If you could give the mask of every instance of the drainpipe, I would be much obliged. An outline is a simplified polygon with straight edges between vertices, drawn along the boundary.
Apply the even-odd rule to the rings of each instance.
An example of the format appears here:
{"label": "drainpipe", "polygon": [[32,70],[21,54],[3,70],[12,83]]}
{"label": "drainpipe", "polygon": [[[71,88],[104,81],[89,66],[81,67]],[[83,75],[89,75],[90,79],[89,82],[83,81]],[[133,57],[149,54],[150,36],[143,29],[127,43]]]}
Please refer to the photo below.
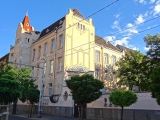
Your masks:
{"label": "drainpipe", "polygon": [[[56,70],[56,57],[57,45],[58,41],[57,40],[57,26],[55,29],[56,38],[55,39],[55,45],[54,58],[54,69],[55,67],[54,72],[54,84],[53,82],[54,85],[52,86],[55,86],[55,80],[56,76],[55,78]],[[54,91],[53,95],[55,92],[55,88],[53,87],[54,90],[53,93]]]}
{"label": "drainpipe", "polygon": [[101,46],[101,49],[102,53],[101,51],[102,61],[102,81],[104,80],[103,77],[104,79],[103,73],[104,75],[104,62],[103,58],[104,60],[103,53],[103,46]]}

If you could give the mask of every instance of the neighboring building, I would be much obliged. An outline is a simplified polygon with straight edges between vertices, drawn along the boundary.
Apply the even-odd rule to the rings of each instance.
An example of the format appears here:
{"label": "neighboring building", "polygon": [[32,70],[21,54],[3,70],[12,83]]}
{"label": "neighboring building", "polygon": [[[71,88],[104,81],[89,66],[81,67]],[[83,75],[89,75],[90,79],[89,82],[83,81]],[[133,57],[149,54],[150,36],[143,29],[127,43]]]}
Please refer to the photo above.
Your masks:
{"label": "neighboring building", "polygon": [[5,64],[3,65],[7,64],[9,57],[9,53],[0,58],[0,63]]}

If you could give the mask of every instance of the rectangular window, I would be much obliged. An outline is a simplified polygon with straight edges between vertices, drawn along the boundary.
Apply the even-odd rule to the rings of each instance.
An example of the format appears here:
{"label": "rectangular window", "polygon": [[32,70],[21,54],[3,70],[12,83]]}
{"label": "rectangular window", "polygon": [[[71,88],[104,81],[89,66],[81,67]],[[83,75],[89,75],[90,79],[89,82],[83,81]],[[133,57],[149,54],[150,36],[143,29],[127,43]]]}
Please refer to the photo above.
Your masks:
{"label": "rectangular window", "polygon": [[51,52],[55,51],[54,50],[55,40],[52,40],[51,43]]}
{"label": "rectangular window", "polygon": [[34,77],[34,67],[32,67],[32,77]]}
{"label": "rectangular window", "polygon": [[53,60],[51,60],[50,63],[50,72],[48,73],[53,73]]}
{"label": "rectangular window", "polygon": [[112,55],[112,65],[115,65],[116,61],[116,56]]}
{"label": "rectangular window", "polygon": [[108,64],[108,54],[106,52],[104,55],[104,63],[107,64]]}
{"label": "rectangular window", "polygon": [[35,57],[35,49],[33,49],[33,56],[32,60],[34,61]]}
{"label": "rectangular window", "polygon": [[95,78],[99,79],[99,70],[97,68],[95,71]]}
{"label": "rectangular window", "polygon": [[100,52],[98,51],[96,51],[96,62],[99,62],[100,60]]}
{"label": "rectangular window", "polygon": [[38,58],[40,58],[41,54],[41,46],[39,46],[38,49]]}
{"label": "rectangular window", "polygon": [[45,43],[44,46],[44,55],[48,54],[47,53],[47,43]]}
{"label": "rectangular window", "polygon": [[59,38],[59,48],[62,48],[63,42],[63,35],[60,35]]}
{"label": "rectangular window", "polygon": [[62,69],[62,58],[58,58],[58,71],[59,73]]}
{"label": "rectangular window", "polygon": [[11,62],[13,62],[14,61],[13,52],[11,55]]}
{"label": "rectangular window", "polygon": [[37,72],[36,76],[38,77],[39,73],[39,65],[37,65]]}
{"label": "rectangular window", "polygon": [[52,94],[52,83],[49,83],[48,90],[48,95],[51,96]]}
{"label": "rectangular window", "polygon": [[44,64],[44,75],[46,72],[46,61]]}

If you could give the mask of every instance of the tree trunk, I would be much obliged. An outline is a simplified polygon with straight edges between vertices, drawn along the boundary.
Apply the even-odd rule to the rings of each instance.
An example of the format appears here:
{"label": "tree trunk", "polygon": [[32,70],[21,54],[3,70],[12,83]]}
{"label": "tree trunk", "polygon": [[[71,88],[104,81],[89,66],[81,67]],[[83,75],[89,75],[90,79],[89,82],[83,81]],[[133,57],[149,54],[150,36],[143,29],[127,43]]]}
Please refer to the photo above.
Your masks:
{"label": "tree trunk", "polygon": [[[2,111],[2,107],[0,107],[0,113],[4,112]],[[2,120],[3,119],[1,115],[0,118],[0,120]]]}
{"label": "tree trunk", "polygon": [[121,120],[123,120],[123,108],[122,106],[121,115]]}
{"label": "tree trunk", "polygon": [[78,103],[78,110],[79,116],[79,120],[81,119],[81,107]]}
{"label": "tree trunk", "polygon": [[86,114],[87,104],[85,102],[83,105],[83,119],[86,119]]}
{"label": "tree trunk", "polygon": [[83,105],[81,105],[81,120],[83,120]]}
{"label": "tree trunk", "polygon": [[16,114],[17,102],[15,102],[14,101],[13,106],[12,114]]}
{"label": "tree trunk", "polygon": [[30,116],[31,119],[32,114],[32,110],[33,104],[31,104]]}

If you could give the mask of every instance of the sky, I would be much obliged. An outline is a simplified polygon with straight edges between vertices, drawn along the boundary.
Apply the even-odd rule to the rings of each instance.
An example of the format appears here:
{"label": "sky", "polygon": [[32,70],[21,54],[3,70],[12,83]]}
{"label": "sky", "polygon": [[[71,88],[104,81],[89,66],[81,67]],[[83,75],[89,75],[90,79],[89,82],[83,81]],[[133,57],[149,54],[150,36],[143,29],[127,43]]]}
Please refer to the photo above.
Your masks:
{"label": "sky", "polygon": [[[29,17],[31,25],[37,30],[41,31],[59,19],[68,14],[68,9],[70,8],[72,9],[77,8],[82,15],[86,18],[93,18],[93,23],[95,27],[95,34],[103,37],[106,41],[110,41],[113,45],[119,44],[130,48],[135,50],[135,49],[145,54],[147,50],[145,46],[144,37],[148,34],[155,35],[156,33],[160,33],[160,26],[153,29],[150,28],[160,25],[160,0],[120,0],[114,4],[100,11],[93,15],[92,14],[106,6],[117,0],[57,0],[26,0],[28,1],[20,0],[1,0],[0,7],[0,58],[6,54],[10,51],[10,45],[14,45],[15,35],[18,25],[23,19],[26,13],[28,12]],[[145,22],[154,18],[156,19],[149,21],[151,22]],[[144,30],[146,30],[145,32],[138,33]],[[116,35],[112,33],[118,32]],[[146,29],[151,29],[147,30]]]}

